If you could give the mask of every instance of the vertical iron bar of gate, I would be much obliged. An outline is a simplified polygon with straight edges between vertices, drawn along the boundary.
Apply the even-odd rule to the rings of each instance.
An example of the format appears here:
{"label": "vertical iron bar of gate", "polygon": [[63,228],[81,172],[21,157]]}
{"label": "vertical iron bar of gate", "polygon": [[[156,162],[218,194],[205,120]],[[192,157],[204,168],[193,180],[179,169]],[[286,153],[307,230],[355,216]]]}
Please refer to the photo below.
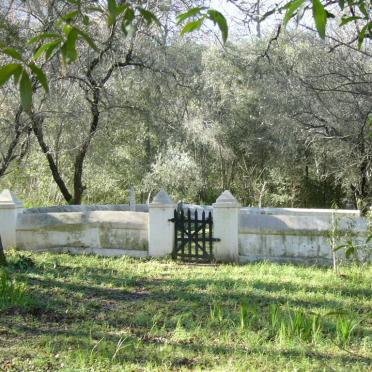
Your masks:
{"label": "vertical iron bar of gate", "polygon": [[184,247],[185,235],[184,237],[185,229],[185,220],[184,211],[182,208],[181,213],[181,221],[180,226],[182,226],[181,233],[182,242],[181,240],[182,247],[182,256],[184,256]]}
{"label": "vertical iron bar of gate", "polygon": [[213,236],[212,225],[213,227],[212,218],[212,214],[210,210],[208,218],[209,234],[209,249],[210,259],[212,259],[212,250],[213,240]]}
{"label": "vertical iron bar of gate", "polygon": [[202,216],[202,238],[203,256],[207,255],[206,254],[206,243],[205,245],[206,238],[205,234],[206,226],[205,212],[203,209]]}
{"label": "vertical iron bar of gate", "polygon": [[175,230],[174,238],[175,238],[173,251],[172,252],[172,258],[175,259],[177,258],[178,234],[179,218],[177,210],[174,210],[174,224]]}
{"label": "vertical iron bar of gate", "polygon": [[195,233],[194,231],[195,241],[195,251],[196,259],[198,259],[198,246],[199,242],[198,225],[198,213],[196,209],[195,212],[194,227]]}
{"label": "vertical iron bar of gate", "polygon": [[189,208],[188,211],[188,253],[190,258],[191,254],[192,236],[191,232],[192,228],[191,223],[191,212]]}

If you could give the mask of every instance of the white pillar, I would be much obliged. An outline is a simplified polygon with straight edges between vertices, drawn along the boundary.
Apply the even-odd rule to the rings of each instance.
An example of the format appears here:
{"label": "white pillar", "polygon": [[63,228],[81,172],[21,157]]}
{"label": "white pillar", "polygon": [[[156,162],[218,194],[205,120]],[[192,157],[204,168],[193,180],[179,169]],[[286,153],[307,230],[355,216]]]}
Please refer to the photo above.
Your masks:
{"label": "white pillar", "polygon": [[14,193],[9,190],[4,190],[0,195],[0,234],[4,248],[16,248],[16,232],[17,214],[22,211],[23,206],[22,202],[18,200]]}
{"label": "white pillar", "polygon": [[241,206],[233,195],[227,189],[217,198],[216,203],[213,204],[213,226],[214,230],[213,234],[215,238],[220,238],[219,242],[214,243],[214,256],[217,261],[224,262],[239,262],[239,241],[238,237],[239,213]]}
{"label": "white pillar", "polygon": [[169,219],[173,218],[176,205],[165,191],[161,190],[155,197],[153,201],[149,206],[149,256],[158,257],[163,257],[172,253],[174,242],[174,234],[175,228],[174,223],[169,221]]}

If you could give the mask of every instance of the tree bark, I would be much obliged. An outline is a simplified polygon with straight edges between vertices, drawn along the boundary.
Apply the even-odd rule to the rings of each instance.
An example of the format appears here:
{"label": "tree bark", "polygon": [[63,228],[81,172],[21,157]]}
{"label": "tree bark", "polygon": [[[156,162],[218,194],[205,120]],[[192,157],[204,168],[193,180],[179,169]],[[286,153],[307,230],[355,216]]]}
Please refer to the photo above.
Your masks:
{"label": "tree bark", "polygon": [[86,188],[83,184],[82,180],[83,178],[83,167],[87,152],[89,148],[91,141],[94,136],[99,124],[100,111],[99,110],[100,94],[100,90],[98,87],[93,90],[93,99],[91,103],[91,113],[92,117],[88,136],[86,138],[79,148],[79,151],[75,159],[74,168],[74,195],[72,200],[72,204],[81,204],[84,191]]}
{"label": "tree bark", "polygon": [[72,199],[72,196],[67,188],[67,187],[59,172],[58,166],[53,157],[48,146],[45,142],[44,137],[42,126],[43,119],[41,117],[37,117],[34,113],[30,115],[31,117],[32,125],[32,129],[38,141],[39,145],[47,160],[54,180],[56,183],[67,203],[71,203]]}
{"label": "tree bark", "polygon": [[0,267],[2,266],[6,266],[7,263],[5,255],[4,250],[2,243],[1,236],[0,237]]}

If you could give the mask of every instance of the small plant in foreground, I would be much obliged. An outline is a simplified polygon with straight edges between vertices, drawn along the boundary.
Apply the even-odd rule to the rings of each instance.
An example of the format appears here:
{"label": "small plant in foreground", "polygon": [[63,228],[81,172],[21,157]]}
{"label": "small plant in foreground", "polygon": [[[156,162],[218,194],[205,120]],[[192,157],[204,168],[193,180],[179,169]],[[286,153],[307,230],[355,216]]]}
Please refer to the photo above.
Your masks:
{"label": "small plant in foreground", "polygon": [[341,315],[337,317],[336,328],[336,332],[338,341],[343,345],[347,345],[350,342],[351,336],[353,332],[360,322],[358,321],[354,318],[350,316],[345,315]]}
{"label": "small plant in foreground", "polygon": [[223,314],[223,309],[221,304],[217,303],[214,304],[210,306],[210,317],[211,321],[217,321],[222,322],[223,320],[224,315]]}
{"label": "small plant in foreground", "polygon": [[275,304],[271,304],[269,308],[271,322],[271,326],[272,330],[276,330],[278,328],[279,320],[279,307]]}
{"label": "small plant in foreground", "polygon": [[313,343],[317,343],[321,337],[322,331],[322,322],[319,314],[314,314],[310,316],[301,310],[288,310],[284,312],[280,312],[278,307],[275,305],[270,306],[271,326],[272,330],[276,333],[278,338],[282,342],[295,338],[304,341],[310,341]]}
{"label": "small plant in foreground", "polygon": [[250,307],[247,302],[240,304],[240,323],[241,329],[245,329],[252,325],[253,322],[256,321],[257,317],[257,309],[254,305]]}
{"label": "small plant in foreground", "polygon": [[312,330],[311,335],[312,339],[312,343],[315,344],[320,340],[322,333],[322,325],[321,316],[318,314],[314,314],[312,317]]}

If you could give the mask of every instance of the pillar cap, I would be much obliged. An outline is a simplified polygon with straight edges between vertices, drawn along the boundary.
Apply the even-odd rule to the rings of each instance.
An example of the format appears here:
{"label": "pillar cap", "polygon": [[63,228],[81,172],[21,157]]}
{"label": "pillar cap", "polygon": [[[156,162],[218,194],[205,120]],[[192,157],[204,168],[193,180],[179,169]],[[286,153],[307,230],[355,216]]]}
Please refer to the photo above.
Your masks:
{"label": "pillar cap", "polygon": [[12,192],[8,189],[4,189],[0,194],[0,208],[21,208],[23,207],[23,203],[16,197],[15,193]]}
{"label": "pillar cap", "polygon": [[215,203],[213,205],[214,208],[239,208],[242,206],[241,205],[229,190],[225,190],[217,199]]}
{"label": "pillar cap", "polygon": [[175,204],[171,198],[166,192],[164,189],[161,189],[157,195],[154,198],[151,204],[150,203],[150,207],[164,207],[162,206],[168,207],[172,207],[172,209],[175,205]]}

